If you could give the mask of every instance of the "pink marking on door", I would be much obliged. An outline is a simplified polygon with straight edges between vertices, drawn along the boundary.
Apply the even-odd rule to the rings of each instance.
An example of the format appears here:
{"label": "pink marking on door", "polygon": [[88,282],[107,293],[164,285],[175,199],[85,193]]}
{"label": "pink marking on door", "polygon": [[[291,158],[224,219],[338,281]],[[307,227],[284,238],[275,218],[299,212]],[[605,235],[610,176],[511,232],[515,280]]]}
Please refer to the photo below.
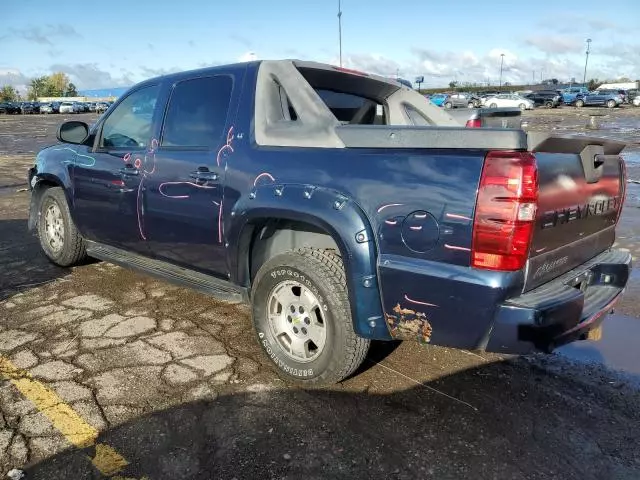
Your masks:
{"label": "pink marking on door", "polygon": [[426,306],[438,307],[438,305],[430,303],[414,300],[410,298],[405,294],[404,296],[405,300],[406,300],[412,303],[421,305]]}
{"label": "pink marking on door", "polygon": [[219,243],[222,243],[223,229],[222,215],[223,207],[223,201],[222,199],[219,205],[218,225],[218,229]]}
{"label": "pink marking on door", "polygon": [[263,172],[256,177],[253,184],[254,188],[256,186],[259,179],[262,178],[268,178],[273,182],[275,182],[275,178],[269,173],[267,172]]}
{"label": "pink marking on door", "polygon": [[458,246],[450,245],[445,243],[444,246],[446,248],[451,250],[462,251],[470,252],[472,250],[469,248]]}
{"label": "pink marking on door", "polygon": [[395,206],[401,206],[404,204],[394,203],[390,203],[392,204],[387,204],[380,206],[377,210],[378,213],[382,212],[384,209]]}
{"label": "pink marking on door", "polygon": [[460,220],[470,221],[473,220],[469,217],[462,215],[451,213],[446,213],[446,217],[448,218]]}

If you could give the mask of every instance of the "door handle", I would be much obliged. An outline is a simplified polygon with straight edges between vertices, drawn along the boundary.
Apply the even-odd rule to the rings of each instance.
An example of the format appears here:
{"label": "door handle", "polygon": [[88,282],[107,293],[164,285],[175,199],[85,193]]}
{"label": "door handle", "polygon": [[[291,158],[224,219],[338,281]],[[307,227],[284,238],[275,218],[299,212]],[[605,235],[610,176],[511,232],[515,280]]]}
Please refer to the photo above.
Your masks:
{"label": "door handle", "polygon": [[132,166],[127,166],[129,167],[124,167],[119,170],[119,173],[123,175],[131,175],[136,176],[134,175],[139,175],[139,170],[135,168]]}
{"label": "door handle", "polygon": [[198,182],[202,182],[203,183],[211,181],[216,181],[220,178],[217,172],[210,171],[207,167],[199,167],[198,170],[190,172],[190,177]]}

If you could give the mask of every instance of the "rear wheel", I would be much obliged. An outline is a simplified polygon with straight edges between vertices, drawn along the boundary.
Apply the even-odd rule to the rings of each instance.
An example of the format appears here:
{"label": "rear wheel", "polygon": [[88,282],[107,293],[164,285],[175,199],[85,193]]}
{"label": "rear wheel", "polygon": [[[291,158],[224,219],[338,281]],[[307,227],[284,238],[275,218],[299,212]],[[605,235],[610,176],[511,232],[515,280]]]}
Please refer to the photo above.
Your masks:
{"label": "rear wheel", "polygon": [[86,257],[86,253],[84,241],[73,223],[63,189],[59,187],[51,187],[42,193],[39,207],[38,232],[41,247],[48,258],[54,263],[63,267],[68,267],[81,263]]}
{"label": "rear wheel", "polygon": [[581,108],[585,105],[583,100],[576,100],[575,105],[577,108]]}
{"label": "rear wheel", "polygon": [[608,108],[612,108],[616,107],[616,102],[614,100],[611,100],[607,101],[607,106]]}
{"label": "rear wheel", "polygon": [[497,104],[495,103],[491,103],[490,106],[490,108],[497,108]]}
{"label": "rear wheel", "polygon": [[522,104],[519,104],[519,108],[521,111],[525,111],[527,107],[524,103],[520,103]]}
{"label": "rear wheel", "polygon": [[549,101],[545,103],[545,106],[548,108],[553,108],[553,103]]}
{"label": "rear wheel", "polygon": [[369,340],[358,337],[353,329],[344,268],[341,258],[330,250],[304,248],[278,255],[265,263],[257,273],[252,293],[253,320],[259,343],[277,368],[280,375],[287,380],[303,384],[334,384],[347,377],[355,371],[365,358],[369,345]]}
{"label": "rear wheel", "polygon": [[451,102],[446,102],[444,105],[445,109],[451,109],[453,106]]}
{"label": "rear wheel", "polygon": [[474,108],[475,108],[475,104],[473,102],[469,102],[471,103],[468,103],[467,108],[471,109]]}

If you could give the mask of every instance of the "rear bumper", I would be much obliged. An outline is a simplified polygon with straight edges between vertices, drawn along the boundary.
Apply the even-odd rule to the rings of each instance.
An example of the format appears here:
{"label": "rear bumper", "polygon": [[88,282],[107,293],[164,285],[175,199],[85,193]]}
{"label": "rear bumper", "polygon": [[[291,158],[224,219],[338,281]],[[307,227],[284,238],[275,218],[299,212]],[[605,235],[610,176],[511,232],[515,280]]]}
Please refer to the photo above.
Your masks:
{"label": "rear bumper", "polygon": [[496,311],[492,328],[485,347],[487,351],[507,353],[526,353],[537,350],[550,351],[559,346],[573,341],[587,338],[589,332],[597,328],[611,311],[625,288],[630,275],[632,260],[630,253],[617,250],[609,250],[571,271],[537,288],[519,296],[510,298],[501,304]]}

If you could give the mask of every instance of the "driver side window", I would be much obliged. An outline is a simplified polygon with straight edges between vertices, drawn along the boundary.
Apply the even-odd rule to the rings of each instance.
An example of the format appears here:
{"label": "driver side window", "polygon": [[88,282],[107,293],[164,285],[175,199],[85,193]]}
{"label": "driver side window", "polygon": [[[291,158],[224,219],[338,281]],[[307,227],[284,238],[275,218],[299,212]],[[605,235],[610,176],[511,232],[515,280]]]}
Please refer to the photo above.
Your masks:
{"label": "driver side window", "polygon": [[132,93],[120,103],[104,122],[99,146],[105,148],[118,148],[143,149],[149,142],[152,131],[153,115],[160,90],[160,85],[144,87]]}

